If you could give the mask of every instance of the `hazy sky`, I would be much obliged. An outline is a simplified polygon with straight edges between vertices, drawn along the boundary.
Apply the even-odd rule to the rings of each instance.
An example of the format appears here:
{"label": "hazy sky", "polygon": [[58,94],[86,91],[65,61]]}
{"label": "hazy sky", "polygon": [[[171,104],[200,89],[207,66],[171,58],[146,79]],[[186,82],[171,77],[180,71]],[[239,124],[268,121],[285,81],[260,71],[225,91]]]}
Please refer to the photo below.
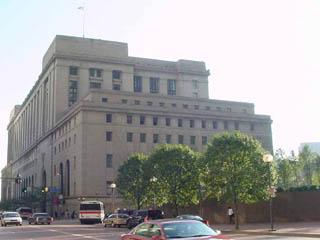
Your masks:
{"label": "hazy sky", "polygon": [[[268,0],[146,0],[85,0],[85,37],[126,42],[129,44],[129,54],[133,56],[169,60],[188,59],[205,61],[211,73],[209,79],[210,97],[216,99],[250,102],[255,104],[256,113],[270,115],[273,120],[272,124],[274,149],[283,148],[286,152],[297,149],[301,142],[320,141],[319,89],[320,69],[320,1]],[[65,35],[82,36],[82,11],[77,8],[82,5],[84,1],[74,0],[0,0],[0,64],[1,68],[0,135],[0,167],[5,166],[7,143],[7,126],[10,112],[15,104],[21,104],[40,74],[42,57],[56,34]]]}

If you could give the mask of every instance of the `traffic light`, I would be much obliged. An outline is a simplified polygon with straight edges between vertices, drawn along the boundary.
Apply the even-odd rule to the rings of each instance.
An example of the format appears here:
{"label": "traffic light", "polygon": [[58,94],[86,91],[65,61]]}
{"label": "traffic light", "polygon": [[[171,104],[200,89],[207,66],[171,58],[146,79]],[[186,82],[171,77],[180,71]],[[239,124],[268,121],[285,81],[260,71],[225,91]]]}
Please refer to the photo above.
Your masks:
{"label": "traffic light", "polygon": [[23,188],[22,189],[22,193],[26,193],[27,192],[27,188],[25,187]]}
{"label": "traffic light", "polygon": [[16,178],[15,179],[15,183],[18,184],[22,183],[22,179],[20,174],[17,174]]}

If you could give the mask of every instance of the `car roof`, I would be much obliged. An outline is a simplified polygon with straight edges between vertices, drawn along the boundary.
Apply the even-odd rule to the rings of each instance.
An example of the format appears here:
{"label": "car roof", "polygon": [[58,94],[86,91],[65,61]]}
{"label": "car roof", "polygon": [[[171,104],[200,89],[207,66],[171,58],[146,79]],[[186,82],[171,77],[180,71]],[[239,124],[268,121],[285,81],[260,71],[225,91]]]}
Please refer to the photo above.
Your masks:
{"label": "car roof", "polygon": [[179,222],[185,222],[183,223],[187,222],[194,223],[199,223],[199,221],[186,219],[180,219],[172,218],[168,218],[166,219],[150,220],[149,220],[146,222],[153,223],[164,224],[168,223]]}

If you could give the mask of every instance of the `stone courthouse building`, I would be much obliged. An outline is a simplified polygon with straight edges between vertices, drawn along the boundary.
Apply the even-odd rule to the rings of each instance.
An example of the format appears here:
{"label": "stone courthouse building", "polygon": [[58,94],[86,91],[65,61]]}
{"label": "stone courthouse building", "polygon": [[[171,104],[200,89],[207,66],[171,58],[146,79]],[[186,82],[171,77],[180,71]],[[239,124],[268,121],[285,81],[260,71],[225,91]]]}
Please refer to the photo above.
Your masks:
{"label": "stone courthouse building", "polygon": [[[209,73],[204,62],[185,60],[179,60],[175,62],[134,57],[128,56],[128,47],[126,43],[66,36],[56,36],[43,58],[40,76],[22,104],[15,106],[11,114],[8,126],[8,144],[7,165],[2,171],[2,177],[13,177],[20,173],[24,182],[19,185],[11,181],[2,181],[2,200],[22,199],[35,190],[45,186],[49,189],[47,203],[52,209],[77,209],[80,198],[103,200],[109,210],[112,200],[110,184],[116,179],[118,167],[134,152],[148,152],[160,143],[186,144],[198,151],[203,151],[210,137],[217,133],[236,130],[252,135],[258,139],[267,150],[272,151],[272,137],[270,116],[255,114],[253,103],[208,99],[208,81]],[[25,193],[21,192],[23,187],[29,190]],[[115,205],[122,204],[119,197]],[[65,201],[56,201],[57,196]]]}

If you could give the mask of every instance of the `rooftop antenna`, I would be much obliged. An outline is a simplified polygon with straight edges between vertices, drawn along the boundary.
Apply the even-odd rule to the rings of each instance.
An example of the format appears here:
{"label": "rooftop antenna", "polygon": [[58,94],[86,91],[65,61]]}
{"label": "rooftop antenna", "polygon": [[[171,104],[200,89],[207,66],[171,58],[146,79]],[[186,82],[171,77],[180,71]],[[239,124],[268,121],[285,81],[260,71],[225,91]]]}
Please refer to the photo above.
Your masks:
{"label": "rooftop antenna", "polygon": [[82,10],[83,14],[82,15],[82,31],[83,39],[85,37],[84,33],[85,25],[85,8],[84,1],[81,7],[80,5],[78,8],[78,10]]}

